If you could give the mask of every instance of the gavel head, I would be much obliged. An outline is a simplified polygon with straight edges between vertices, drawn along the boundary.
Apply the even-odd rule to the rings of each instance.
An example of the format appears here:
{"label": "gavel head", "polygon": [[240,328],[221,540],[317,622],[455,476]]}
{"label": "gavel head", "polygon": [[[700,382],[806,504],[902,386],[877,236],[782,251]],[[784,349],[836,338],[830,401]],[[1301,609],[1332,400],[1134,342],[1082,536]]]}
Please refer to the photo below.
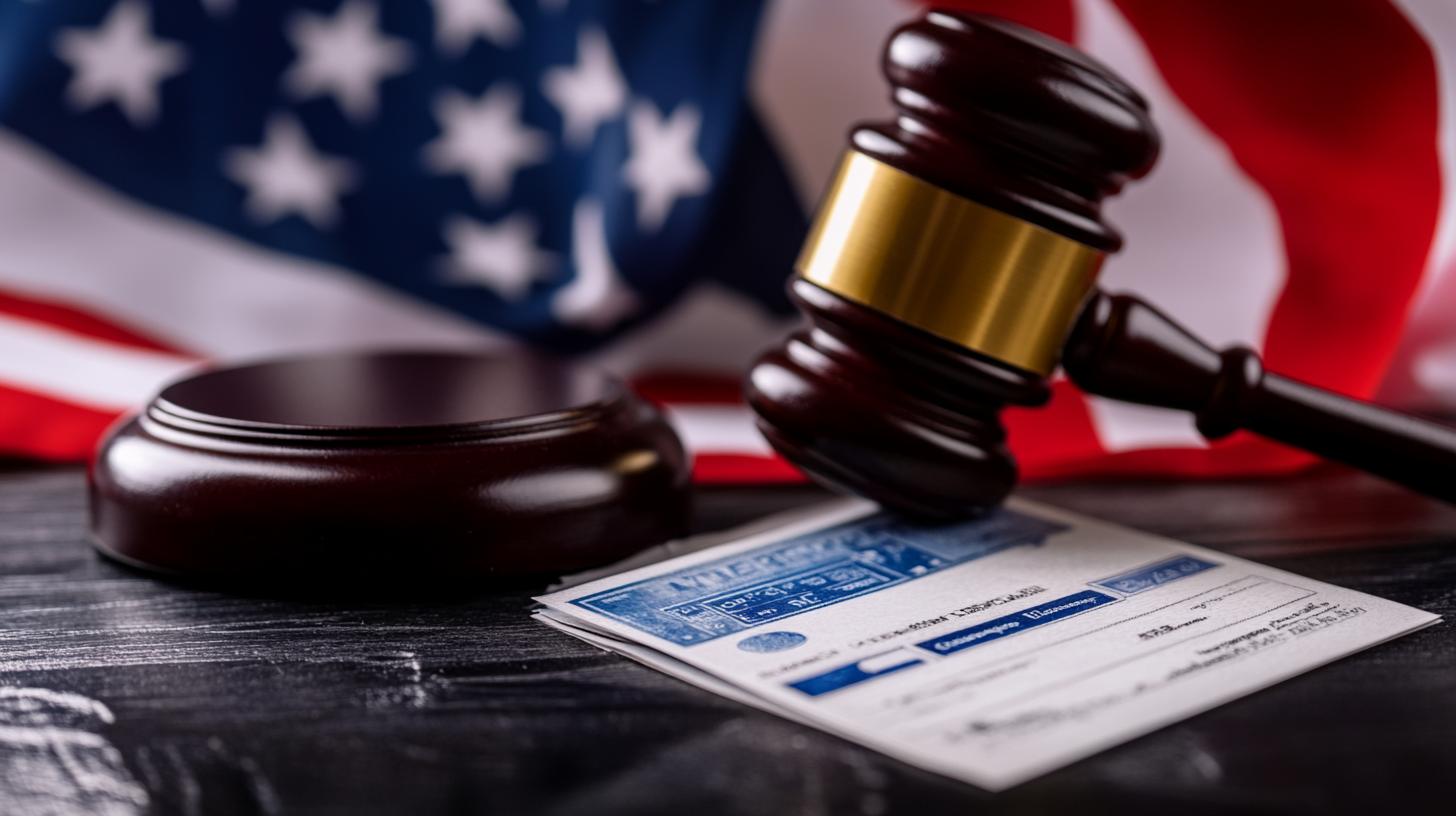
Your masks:
{"label": "gavel head", "polygon": [[892,33],[882,66],[893,89],[895,120],[858,126],[806,240],[789,292],[810,324],[759,359],[747,377],[746,394],[765,436],[779,452],[817,480],[909,514],[934,518],[971,517],[1001,503],[1017,479],[998,413],[1007,405],[1037,406],[1049,398],[1047,380],[1106,254],[1118,250],[1122,239],[1101,215],[1101,200],[1151,168],[1159,144],[1143,97],[1108,69],[1072,48],[1017,25],[990,17],[931,12]]}

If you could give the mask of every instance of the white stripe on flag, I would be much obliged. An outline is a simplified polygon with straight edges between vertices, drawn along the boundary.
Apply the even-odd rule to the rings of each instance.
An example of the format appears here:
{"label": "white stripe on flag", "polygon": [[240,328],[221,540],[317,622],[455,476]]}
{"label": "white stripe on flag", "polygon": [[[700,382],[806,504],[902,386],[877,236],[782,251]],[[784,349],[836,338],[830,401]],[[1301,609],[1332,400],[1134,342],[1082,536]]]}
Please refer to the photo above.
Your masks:
{"label": "white stripe on flag", "polygon": [[1437,143],[1441,166],[1442,194],[1436,236],[1406,329],[1405,340],[1395,357],[1378,399],[1409,407],[1428,409],[1456,407],[1456,313],[1456,4],[1448,0],[1394,0],[1427,42],[1436,62],[1440,110]]}
{"label": "white stripe on flag", "polygon": [[893,113],[879,61],[886,37],[899,24],[910,20],[920,9],[914,4],[876,0],[773,0],[766,10],[756,43],[750,83],[751,98],[784,161],[805,208],[813,208],[845,149],[847,128],[853,123],[869,119],[884,119]]}
{"label": "white stripe on flag", "polygon": [[755,427],[753,410],[745,406],[680,404],[666,406],[664,411],[669,422],[677,432],[687,450],[695,455],[725,453],[767,457],[773,455],[772,449]]}
{"label": "white stripe on flag", "polygon": [[[1428,303],[1443,278],[1456,279],[1456,4],[1448,0],[1394,0],[1396,7],[1403,11],[1431,48],[1436,65],[1440,108],[1437,144],[1442,173],[1442,195],[1436,239],[1430,259],[1428,275],[1423,279],[1416,303],[1418,308]],[[1456,289],[1452,290],[1449,303],[1456,303]],[[1456,280],[1444,280],[1447,286],[1456,287]]]}
{"label": "white stripe on flag", "polygon": [[[1135,30],[1107,0],[1077,0],[1077,44],[1115,70],[1146,95],[1163,138],[1163,152],[1152,175],[1107,204],[1106,216],[1126,234],[1126,248],[1109,260],[1100,284],[1108,291],[1127,290],[1147,298],[1204,339],[1217,345],[1239,343],[1261,348],[1271,314],[1286,279],[1286,259],[1277,213],[1266,193],[1236,165],[1225,145],[1202,125],[1168,87]],[[1089,409],[1102,446],[1110,452],[1157,447],[1192,447],[1206,445],[1187,414],[1090,398]]]}
{"label": "white stripe on flag", "polygon": [[0,131],[0,288],[76,305],[121,322],[190,352],[217,358],[369,345],[461,345],[497,341],[499,336],[448,312],[414,300],[338,268],[256,247],[199,224],[138,204],[86,178],[11,133]]}
{"label": "white stripe on flag", "polygon": [[661,316],[619,339],[605,349],[586,358],[585,362],[626,376],[634,373],[688,371],[707,374],[736,375],[746,371],[757,355],[772,345],[800,322],[799,316],[775,317],[746,297],[710,281],[695,285]]}
{"label": "white stripe on flag", "polygon": [[120,410],[139,406],[152,396],[161,385],[196,365],[197,361],[173,355],[91,339],[26,320],[0,314],[0,383],[65,401],[107,410]]}

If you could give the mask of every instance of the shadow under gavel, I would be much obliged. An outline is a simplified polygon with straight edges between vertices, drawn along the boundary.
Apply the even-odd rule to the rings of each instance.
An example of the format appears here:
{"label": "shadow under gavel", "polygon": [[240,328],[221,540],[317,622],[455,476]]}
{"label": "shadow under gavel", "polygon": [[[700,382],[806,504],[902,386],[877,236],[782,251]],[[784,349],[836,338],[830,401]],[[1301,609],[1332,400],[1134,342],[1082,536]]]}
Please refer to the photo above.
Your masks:
{"label": "shadow under gavel", "polygon": [[1439,499],[1456,503],[1456,430],[1267,373],[1256,353],[1244,347],[1214,350],[1150,305],[1131,296],[1103,294],[1094,287],[1102,260],[1121,246],[1121,236],[1102,219],[1101,200],[1151,169],[1160,144],[1143,98],[1109,69],[1062,43],[994,17],[931,12],[894,32],[882,61],[898,114],[893,121],[859,126],[810,230],[789,293],[811,323],[759,359],[748,375],[744,391],[770,444],[813,478],[912,515],[934,518],[972,517],[1002,502],[1017,476],[998,414],[1007,405],[1036,406],[1050,398],[1047,380],[1059,361],[1075,384],[1091,394],[1194,413],[1199,431],[1212,440],[1242,428],[1379,475]]}

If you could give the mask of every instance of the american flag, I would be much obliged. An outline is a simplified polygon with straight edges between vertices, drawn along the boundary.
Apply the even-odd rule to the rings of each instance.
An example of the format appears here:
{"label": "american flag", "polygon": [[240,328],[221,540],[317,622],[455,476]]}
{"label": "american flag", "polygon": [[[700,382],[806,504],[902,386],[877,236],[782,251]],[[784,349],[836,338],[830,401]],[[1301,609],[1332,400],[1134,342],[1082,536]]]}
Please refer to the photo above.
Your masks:
{"label": "american flag", "polygon": [[[536,345],[625,372],[670,410],[706,482],[794,478],[757,435],[735,385],[749,359],[793,323],[782,289],[812,210],[853,122],[889,112],[877,59],[885,36],[920,8],[892,0],[309,0],[248,3],[236,0],[0,0],[0,453],[57,460],[85,459],[109,421],[195,365],[344,347]],[[1417,408],[1456,408],[1456,4],[1445,0],[1219,0],[983,0],[949,5],[1003,15],[1075,44],[1121,73],[1149,97],[1166,146],[1156,171],[1109,206],[1128,243],[1104,270],[1104,287],[1140,292],[1215,343],[1261,348],[1270,368],[1342,392]],[[1009,415],[1013,446],[1029,477],[1102,473],[1229,474],[1285,470],[1306,460],[1244,435],[1206,444],[1186,416],[1088,398],[1060,380],[1050,407]]]}

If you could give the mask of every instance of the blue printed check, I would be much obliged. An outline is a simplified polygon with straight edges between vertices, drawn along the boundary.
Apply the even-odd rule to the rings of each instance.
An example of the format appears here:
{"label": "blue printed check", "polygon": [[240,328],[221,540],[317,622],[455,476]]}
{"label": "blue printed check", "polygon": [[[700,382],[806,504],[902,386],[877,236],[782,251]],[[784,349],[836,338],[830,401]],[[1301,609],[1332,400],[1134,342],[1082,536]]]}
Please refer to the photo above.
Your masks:
{"label": "blue printed check", "polygon": [[725,541],[679,543],[670,558],[543,596],[539,621],[727,697],[811,724],[930,770],[994,790],[1006,788],[1118,743],[1437,621],[1429,613],[1243,560],[1014,499],[1007,508],[978,521],[923,527],[892,518],[865,503],[841,503]]}
{"label": "blue printed check", "polygon": [[983,519],[946,526],[918,526],[882,513],[629,584],[574,600],[574,604],[682,646],[697,644],[912,581],[951,567],[1013,548],[1040,544],[1066,526],[1003,508]]}

